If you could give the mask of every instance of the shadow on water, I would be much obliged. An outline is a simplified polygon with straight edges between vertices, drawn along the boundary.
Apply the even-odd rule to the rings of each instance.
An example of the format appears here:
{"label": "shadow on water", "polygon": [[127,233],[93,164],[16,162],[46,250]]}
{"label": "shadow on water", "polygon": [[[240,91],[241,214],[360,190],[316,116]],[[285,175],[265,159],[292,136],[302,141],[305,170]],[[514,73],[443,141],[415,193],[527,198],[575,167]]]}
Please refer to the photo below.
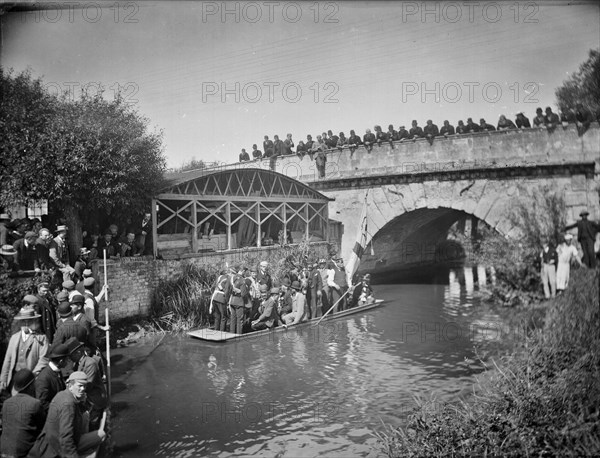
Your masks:
{"label": "shadow on water", "polygon": [[428,284],[449,285],[449,271],[454,270],[459,271],[465,267],[464,261],[456,261],[450,262],[421,265],[417,265],[384,272],[379,272],[372,274],[372,283],[375,285],[388,284],[392,285],[409,284]]}

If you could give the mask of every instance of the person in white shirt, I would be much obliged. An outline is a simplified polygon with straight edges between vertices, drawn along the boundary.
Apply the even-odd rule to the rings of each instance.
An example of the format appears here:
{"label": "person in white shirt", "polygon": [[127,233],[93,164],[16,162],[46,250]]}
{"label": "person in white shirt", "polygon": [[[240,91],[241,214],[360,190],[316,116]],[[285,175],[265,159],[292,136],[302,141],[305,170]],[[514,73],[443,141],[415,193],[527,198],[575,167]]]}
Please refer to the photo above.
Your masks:
{"label": "person in white shirt", "polygon": [[558,261],[556,276],[556,287],[558,292],[564,291],[568,285],[570,276],[570,265],[572,260],[575,259],[581,265],[583,265],[576,248],[572,244],[573,235],[567,233],[564,237],[564,242],[558,245],[557,249]]}
{"label": "person in white shirt", "polygon": [[290,313],[283,315],[282,319],[283,319],[285,325],[294,325],[306,320],[307,318],[306,300],[305,296],[301,291],[301,285],[299,281],[295,281],[291,283],[292,299],[292,310]]}

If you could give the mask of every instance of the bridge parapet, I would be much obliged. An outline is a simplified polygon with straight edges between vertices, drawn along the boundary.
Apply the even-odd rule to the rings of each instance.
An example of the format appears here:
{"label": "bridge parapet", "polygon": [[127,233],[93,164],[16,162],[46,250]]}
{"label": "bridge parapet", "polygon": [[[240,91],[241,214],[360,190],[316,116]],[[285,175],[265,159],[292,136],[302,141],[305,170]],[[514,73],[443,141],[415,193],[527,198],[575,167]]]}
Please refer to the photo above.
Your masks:
{"label": "bridge parapet", "polygon": [[[394,142],[393,147],[388,143],[376,146],[369,152],[362,146],[352,151],[348,148],[329,150],[327,154],[326,177],[320,179],[314,162],[308,155],[301,159],[295,155],[277,157],[276,171],[307,184],[375,176],[441,173],[477,169],[527,167],[542,165],[551,165],[595,163],[595,174],[600,170],[600,129],[597,123],[593,123],[589,130],[580,138],[575,125],[560,126],[551,133],[544,129],[534,129],[487,132],[447,137],[436,137],[431,146],[425,138],[414,141]],[[269,159],[220,166],[219,169],[254,168],[269,169]]]}

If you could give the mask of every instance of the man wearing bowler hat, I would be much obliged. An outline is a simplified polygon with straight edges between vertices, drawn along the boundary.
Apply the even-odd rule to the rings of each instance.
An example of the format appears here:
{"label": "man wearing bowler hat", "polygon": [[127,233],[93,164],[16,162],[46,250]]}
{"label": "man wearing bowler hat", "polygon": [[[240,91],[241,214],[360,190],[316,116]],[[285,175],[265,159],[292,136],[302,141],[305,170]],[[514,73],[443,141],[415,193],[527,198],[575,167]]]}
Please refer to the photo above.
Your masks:
{"label": "man wearing bowler hat", "polygon": [[34,374],[28,369],[21,369],[15,374],[11,397],[5,401],[2,407],[2,434],[0,438],[0,453],[2,457],[26,457],[36,440],[44,425],[45,415],[40,401],[36,399],[33,385],[35,378]]}
{"label": "man wearing bowler hat", "polygon": [[48,362],[45,356],[48,350],[48,342],[46,336],[40,332],[40,315],[36,313],[33,307],[29,306],[21,309],[13,319],[21,324],[21,329],[11,336],[0,375],[0,390],[9,389],[13,380],[14,374],[22,369],[29,369],[36,375],[46,366]]}
{"label": "man wearing bowler hat", "polygon": [[49,361],[48,366],[43,369],[35,380],[35,397],[41,401],[45,416],[48,412],[49,406],[51,402],[58,393],[66,388],[61,369],[65,367],[68,361],[69,355],[68,345],[60,344],[52,347],[47,355]]}
{"label": "man wearing bowler hat", "polygon": [[54,339],[53,345],[65,343],[69,338],[74,337],[78,340],[91,348],[95,348],[95,340],[91,334],[91,326],[89,322],[81,312],[85,300],[82,295],[76,295],[71,302],[64,302],[60,304],[57,310],[60,318],[57,324],[57,330]]}
{"label": "man wearing bowler hat", "polygon": [[[331,299],[331,306],[333,306],[337,303],[336,309],[341,312],[345,309],[345,294],[348,288],[347,276],[343,259],[339,256],[329,272],[328,277],[328,284],[330,288]],[[333,309],[332,313],[337,311]]]}
{"label": "man wearing bowler hat", "polygon": [[[37,299],[33,305],[36,310],[41,316],[41,330],[47,337],[49,344],[52,344],[55,332],[56,332],[56,311],[54,299],[50,294],[49,283],[43,282],[37,285],[37,295],[33,297]],[[24,300],[28,297],[26,296]]]}
{"label": "man wearing bowler hat", "polygon": [[596,267],[596,258],[594,250],[594,244],[596,239],[596,235],[600,230],[600,225],[587,219],[589,212],[586,210],[582,210],[580,214],[581,220],[580,220],[573,224],[565,227],[565,231],[570,229],[577,228],[578,233],[577,236],[577,240],[581,245],[583,253],[583,262],[587,267],[594,268]]}
{"label": "man wearing bowler hat", "polygon": [[86,398],[85,390],[88,383],[87,375],[81,371],[74,371],[67,380],[67,388],[57,394],[50,404],[48,415],[42,432],[38,437],[32,451],[39,456],[48,457],[77,458],[82,455],[89,454],[100,445],[106,435],[104,430],[97,430],[85,433],[88,428],[85,422],[81,407]]}

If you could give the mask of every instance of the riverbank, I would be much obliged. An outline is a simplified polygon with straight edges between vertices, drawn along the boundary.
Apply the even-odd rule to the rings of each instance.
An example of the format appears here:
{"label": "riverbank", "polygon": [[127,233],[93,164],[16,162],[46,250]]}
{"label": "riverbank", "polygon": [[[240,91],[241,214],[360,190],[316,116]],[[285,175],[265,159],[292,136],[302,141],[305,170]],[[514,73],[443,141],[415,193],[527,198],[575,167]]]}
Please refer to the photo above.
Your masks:
{"label": "riverbank", "polygon": [[600,423],[598,407],[600,403],[600,354],[599,271],[581,270],[574,273],[571,284],[564,294],[544,304],[545,314],[540,325],[540,307],[525,309],[518,321],[531,323],[511,354],[497,359],[480,378],[469,401],[452,404],[427,403],[415,410],[404,427],[390,428],[379,435],[379,445],[389,457],[443,456],[458,455],[482,456],[489,455],[529,456],[534,455],[563,456],[595,456],[600,454]]}

